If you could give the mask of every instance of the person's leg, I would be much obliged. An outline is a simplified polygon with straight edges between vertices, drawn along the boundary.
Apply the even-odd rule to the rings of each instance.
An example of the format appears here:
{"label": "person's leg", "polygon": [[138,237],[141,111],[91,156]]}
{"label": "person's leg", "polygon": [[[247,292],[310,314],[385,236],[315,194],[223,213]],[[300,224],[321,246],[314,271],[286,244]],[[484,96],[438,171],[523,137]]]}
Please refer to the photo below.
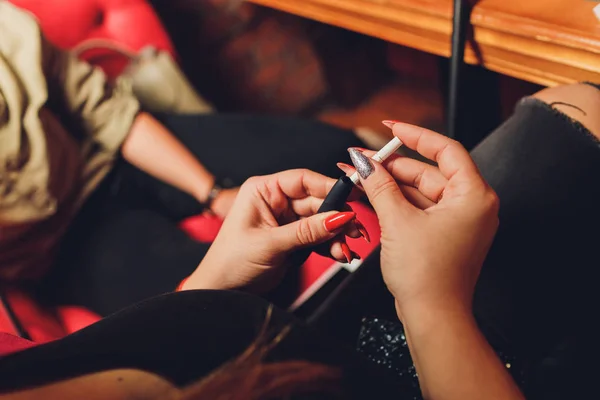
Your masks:
{"label": "person's leg", "polygon": [[595,340],[590,340],[598,300],[593,268],[597,257],[595,232],[600,224],[600,216],[595,209],[594,202],[600,194],[600,187],[597,183],[600,172],[600,90],[588,85],[580,84],[542,90],[519,104],[514,116],[477,147],[472,154],[486,179],[498,193],[501,202],[499,231],[485,263],[478,283],[474,304],[476,315],[496,332],[519,354],[534,364],[530,373],[530,390],[539,398],[557,398],[581,389],[582,375],[586,373],[585,358],[591,359],[598,349]]}
{"label": "person's leg", "polygon": [[55,264],[49,274],[38,286],[37,293],[43,304],[69,304],[85,306],[103,315],[109,314],[143,299],[174,290],[181,280],[193,272],[209,248],[209,244],[194,241],[171,220],[150,209],[129,209],[110,196],[111,181],[107,180],[85,205],[71,225],[62,242]]}
{"label": "person's leg", "polygon": [[481,274],[475,300],[476,311],[500,329],[510,342],[534,352],[543,351],[555,338],[551,331],[556,330],[557,316],[561,318],[561,325],[572,323],[578,325],[577,318],[589,311],[589,307],[596,304],[588,297],[592,292],[586,290],[591,280],[590,264],[595,257],[595,231],[600,222],[600,217],[594,210],[593,202],[600,194],[600,186],[596,184],[600,171],[600,91],[589,85],[580,84],[544,90],[520,103],[513,117],[480,144],[472,153],[482,173],[498,194],[501,202],[499,231]]}
{"label": "person's leg", "polygon": [[[213,115],[157,115],[157,117],[197,158],[218,180],[224,181],[233,186],[238,186],[251,176],[264,175],[295,168],[307,168],[332,177],[341,175],[335,163],[348,158],[347,147],[365,146],[352,132],[314,121],[294,118],[229,114],[215,114]],[[155,179],[125,163],[121,166],[123,179],[134,183],[123,189],[129,198],[139,203],[139,198],[133,192],[144,193],[143,202],[151,204],[155,210],[176,221],[199,212],[199,205],[193,197]]]}

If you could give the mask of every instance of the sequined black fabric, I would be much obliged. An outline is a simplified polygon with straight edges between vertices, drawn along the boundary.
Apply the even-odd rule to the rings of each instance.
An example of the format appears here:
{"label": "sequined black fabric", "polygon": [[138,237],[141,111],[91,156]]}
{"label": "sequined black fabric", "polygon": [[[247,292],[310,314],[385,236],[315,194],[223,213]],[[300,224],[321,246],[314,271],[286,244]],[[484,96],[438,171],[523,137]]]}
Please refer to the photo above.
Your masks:
{"label": "sequined black fabric", "polygon": [[[373,362],[384,367],[391,369],[403,385],[412,388],[411,398],[415,400],[421,400],[422,396],[419,386],[418,375],[409,351],[403,326],[400,322],[386,320],[379,318],[363,318],[357,344],[357,350]],[[494,337],[490,343],[499,357],[518,384],[523,388],[524,380],[523,369],[517,358],[506,349],[502,347],[498,338]],[[484,333],[489,338],[494,335],[484,328]]]}
{"label": "sequined black fabric", "polygon": [[371,361],[392,370],[404,386],[412,388],[412,393],[407,394],[414,400],[420,400],[422,397],[419,387],[418,377],[411,357],[409,351],[404,330],[400,323],[377,318],[363,318],[361,328],[358,339],[357,350],[362,353]]}

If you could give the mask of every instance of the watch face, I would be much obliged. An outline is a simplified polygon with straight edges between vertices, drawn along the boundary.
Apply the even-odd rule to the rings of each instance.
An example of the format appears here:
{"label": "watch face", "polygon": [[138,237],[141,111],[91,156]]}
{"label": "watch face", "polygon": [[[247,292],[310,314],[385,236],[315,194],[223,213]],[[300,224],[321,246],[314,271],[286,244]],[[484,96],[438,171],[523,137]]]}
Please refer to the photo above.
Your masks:
{"label": "watch face", "polygon": [[208,197],[208,201],[209,203],[213,201],[218,195],[222,190],[222,188],[220,185],[216,184],[215,184],[211,190]]}

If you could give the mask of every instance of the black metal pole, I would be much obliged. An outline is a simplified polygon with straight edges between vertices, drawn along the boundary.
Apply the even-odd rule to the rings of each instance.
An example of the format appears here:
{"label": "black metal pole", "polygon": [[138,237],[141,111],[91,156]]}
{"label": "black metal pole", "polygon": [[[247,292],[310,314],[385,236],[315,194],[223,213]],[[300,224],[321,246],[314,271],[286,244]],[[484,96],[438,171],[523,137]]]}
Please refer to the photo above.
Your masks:
{"label": "black metal pole", "polygon": [[453,25],[451,44],[450,71],[448,98],[447,121],[447,135],[450,137],[460,141],[460,136],[458,132],[460,117],[460,94],[461,74],[464,61],[465,46],[466,42],[467,20],[469,13],[464,3],[464,0],[454,0]]}
{"label": "black metal pole", "polygon": [[31,338],[20,322],[13,310],[8,300],[4,298],[2,293],[0,293],[0,307],[4,308],[9,320],[13,325],[18,335],[22,338],[29,340],[31,340]]}

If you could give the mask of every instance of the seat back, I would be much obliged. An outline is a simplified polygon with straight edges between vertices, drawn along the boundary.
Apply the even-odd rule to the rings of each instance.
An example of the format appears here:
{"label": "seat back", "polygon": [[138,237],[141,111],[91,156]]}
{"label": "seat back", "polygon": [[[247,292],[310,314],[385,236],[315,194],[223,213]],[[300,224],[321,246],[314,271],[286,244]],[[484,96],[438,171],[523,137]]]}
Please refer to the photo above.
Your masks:
{"label": "seat back", "polygon": [[[45,35],[54,45],[64,49],[70,49],[84,41],[92,39],[102,39],[115,42],[133,51],[138,51],[142,48],[150,45],[160,50],[166,51],[175,56],[174,48],[170,39],[158,17],[149,3],[143,0],[9,0],[14,4],[29,11],[36,16]],[[109,77],[113,78],[119,75],[127,64],[128,60],[115,52],[107,50],[91,50],[83,53],[81,57],[104,69]]]}

